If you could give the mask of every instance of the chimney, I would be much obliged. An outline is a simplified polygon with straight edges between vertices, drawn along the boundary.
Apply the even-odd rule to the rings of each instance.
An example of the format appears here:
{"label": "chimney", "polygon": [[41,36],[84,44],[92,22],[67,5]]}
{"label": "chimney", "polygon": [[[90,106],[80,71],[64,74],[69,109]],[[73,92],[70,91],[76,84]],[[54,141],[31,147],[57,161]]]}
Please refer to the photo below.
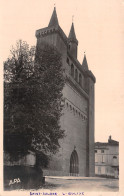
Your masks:
{"label": "chimney", "polygon": [[108,141],[109,142],[111,142],[111,138],[112,139],[110,134]]}

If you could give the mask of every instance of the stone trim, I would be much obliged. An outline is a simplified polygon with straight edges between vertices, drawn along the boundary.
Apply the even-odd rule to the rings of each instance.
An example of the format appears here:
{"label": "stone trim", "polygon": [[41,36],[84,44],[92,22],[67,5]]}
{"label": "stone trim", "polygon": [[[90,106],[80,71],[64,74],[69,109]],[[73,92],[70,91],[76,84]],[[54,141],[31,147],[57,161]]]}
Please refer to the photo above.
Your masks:
{"label": "stone trim", "polygon": [[66,98],[65,105],[65,109],[68,109],[73,112],[74,115],[78,115],[76,116],[82,118],[83,121],[87,121],[88,119],[87,118],[87,114],[83,112],[85,111],[80,110],[77,106],[76,106],[69,100]]}

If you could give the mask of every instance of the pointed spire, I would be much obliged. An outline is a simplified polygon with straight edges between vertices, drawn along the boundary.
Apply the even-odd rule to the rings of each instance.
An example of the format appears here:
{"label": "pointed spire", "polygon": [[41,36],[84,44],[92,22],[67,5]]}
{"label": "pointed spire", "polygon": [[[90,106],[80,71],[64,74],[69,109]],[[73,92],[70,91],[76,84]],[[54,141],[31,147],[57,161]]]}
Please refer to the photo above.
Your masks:
{"label": "pointed spire", "polygon": [[84,58],[82,64],[83,68],[86,70],[88,70],[88,65],[85,52],[84,53]]}
{"label": "pointed spire", "polygon": [[54,7],[54,9],[49,23],[48,27],[59,25],[56,11],[56,7]]}
{"label": "pointed spire", "polygon": [[75,32],[74,27],[73,21],[72,24],[68,38],[69,39],[71,39],[72,41],[72,39],[77,41]]}

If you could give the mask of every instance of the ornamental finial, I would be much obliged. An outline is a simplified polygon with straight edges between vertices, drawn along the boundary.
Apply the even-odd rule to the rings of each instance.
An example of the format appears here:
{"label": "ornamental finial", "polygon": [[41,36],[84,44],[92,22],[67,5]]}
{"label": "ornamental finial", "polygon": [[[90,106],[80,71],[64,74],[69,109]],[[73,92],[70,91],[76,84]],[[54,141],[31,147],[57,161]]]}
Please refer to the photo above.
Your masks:
{"label": "ornamental finial", "polygon": [[74,20],[74,15],[72,15],[72,23]]}

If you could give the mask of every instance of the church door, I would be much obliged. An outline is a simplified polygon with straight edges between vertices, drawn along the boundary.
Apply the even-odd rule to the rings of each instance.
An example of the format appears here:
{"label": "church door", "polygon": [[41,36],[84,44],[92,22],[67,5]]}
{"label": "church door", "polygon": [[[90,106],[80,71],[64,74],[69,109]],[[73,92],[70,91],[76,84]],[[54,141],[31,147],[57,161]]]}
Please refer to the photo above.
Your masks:
{"label": "church door", "polygon": [[78,176],[79,172],[79,166],[78,155],[76,151],[77,150],[74,150],[71,155],[70,160],[70,175],[73,176]]}

